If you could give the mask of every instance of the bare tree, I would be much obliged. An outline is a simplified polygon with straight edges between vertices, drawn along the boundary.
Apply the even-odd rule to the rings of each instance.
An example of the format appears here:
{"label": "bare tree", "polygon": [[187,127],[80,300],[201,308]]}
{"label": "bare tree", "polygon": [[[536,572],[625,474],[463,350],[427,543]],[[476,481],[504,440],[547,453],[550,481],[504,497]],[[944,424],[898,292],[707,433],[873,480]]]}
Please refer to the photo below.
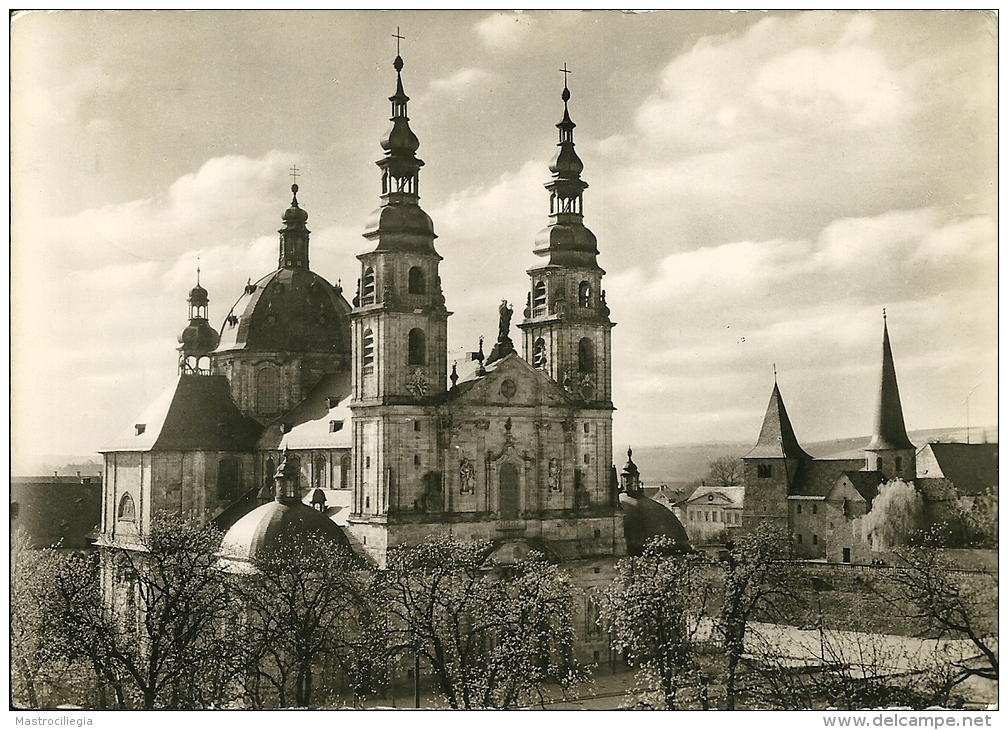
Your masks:
{"label": "bare tree", "polygon": [[953,660],[956,685],[972,676],[997,681],[999,674],[997,647],[997,611],[990,608],[998,605],[997,575],[967,574],[954,572],[942,548],[934,546],[940,542],[940,536],[925,533],[922,546],[896,550],[900,570],[892,575],[893,590],[884,595],[894,605],[905,605],[908,601],[913,608],[910,618],[922,634],[936,638],[947,637],[966,640],[975,650],[975,657]]}
{"label": "bare tree", "polygon": [[709,567],[701,556],[677,551],[673,542],[664,537],[657,537],[646,542],[642,555],[621,560],[617,565],[617,576],[604,593],[600,609],[600,624],[612,634],[614,649],[623,652],[630,663],[637,668],[638,685],[633,690],[635,706],[658,709],[677,709],[678,693],[682,685],[703,686],[706,682],[699,665],[696,645],[699,638],[711,591],[703,573]]}
{"label": "bare tree", "polygon": [[753,532],[745,533],[734,543],[729,545],[727,554],[722,562],[724,573],[724,595],[717,625],[723,641],[726,664],[725,686],[728,710],[735,710],[737,677],[740,662],[745,652],[747,629],[750,623],[756,619],[769,620],[782,619],[800,601],[797,589],[800,577],[791,561],[793,556],[787,532],[761,523]]}
{"label": "bare tree", "polygon": [[557,568],[536,555],[507,566],[491,566],[486,561],[492,547],[489,543],[463,542],[442,538],[423,545],[389,551],[388,568],[382,576],[400,650],[417,652],[429,664],[439,691],[451,708],[508,708],[543,699],[543,691],[548,684],[568,688],[584,677],[584,672],[574,658],[574,596],[568,578]]}
{"label": "bare tree", "polygon": [[371,578],[350,552],[337,544],[316,535],[289,539],[254,560],[255,574],[236,576],[232,583],[242,614],[245,677],[243,681],[251,701],[257,708],[269,705],[310,707],[315,699],[318,669],[324,658],[335,659],[335,664],[348,671],[354,691],[374,685],[373,677],[361,677],[358,667],[373,666],[388,671],[382,663],[350,656],[358,648],[366,645],[358,640],[361,630],[373,632],[382,626],[370,622],[367,614],[371,609],[366,596]]}
{"label": "bare tree", "polygon": [[155,517],[148,533],[141,535],[136,549],[121,549],[106,553],[106,591],[102,591],[101,574],[96,564],[85,560],[69,561],[56,580],[56,605],[65,653],[90,660],[99,676],[114,687],[119,706],[130,706],[134,701],[142,707],[199,707],[222,704],[227,697],[207,697],[206,688],[230,686],[228,679],[217,675],[234,670],[222,649],[220,628],[227,610],[223,576],[218,559],[219,533],[174,517]]}
{"label": "bare tree", "polygon": [[741,459],[736,457],[722,456],[714,459],[710,462],[708,476],[708,480],[714,485],[723,487],[738,486],[743,482],[744,474],[744,465]]}

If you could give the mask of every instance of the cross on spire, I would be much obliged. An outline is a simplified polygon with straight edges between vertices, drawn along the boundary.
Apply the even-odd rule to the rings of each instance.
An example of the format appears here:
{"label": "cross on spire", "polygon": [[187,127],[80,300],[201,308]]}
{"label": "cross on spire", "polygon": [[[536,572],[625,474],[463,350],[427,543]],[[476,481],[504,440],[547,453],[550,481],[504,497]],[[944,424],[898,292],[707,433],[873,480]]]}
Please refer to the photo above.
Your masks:
{"label": "cross on spire", "polygon": [[201,285],[200,284],[200,255],[198,252],[197,259],[197,286]]}
{"label": "cross on spire", "polygon": [[293,183],[296,184],[296,180],[298,175],[298,170],[296,164],[291,167],[291,171],[290,173],[293,179]]}
{"label": "cross on spire", "polygon": [[397,25],[396,33],[392,35],[397,41],[397,56],[401,55],[400,54],[400,41],[406,38],[400,35],[400,29]]}
{"label": "cross on spire", "polygon": [[564,79],[565,89],[567,86],[567,76],[573,72],[567,69],[566,63],[564,63],[564,67],[558,71],[564,74]]}

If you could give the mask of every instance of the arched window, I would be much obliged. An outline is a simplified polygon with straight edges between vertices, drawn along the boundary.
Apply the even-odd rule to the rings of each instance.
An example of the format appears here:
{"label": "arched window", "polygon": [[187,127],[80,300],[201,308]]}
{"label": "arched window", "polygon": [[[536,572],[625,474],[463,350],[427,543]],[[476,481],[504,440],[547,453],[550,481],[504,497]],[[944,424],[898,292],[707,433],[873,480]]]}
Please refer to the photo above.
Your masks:
{"label": "arched window", "polygon": [[540,280],[535,282],[533,289],[533,316],[537,316],[541,314],[545,313],[546,303],[546,286],[544,282]]}
{"label": "arched window", "polygon": [[126,521],[135,521],[135,505],[131,496],[128,493],[123,495],[119,503],[117,516],[119,520]]}
{"label": "arched window", "polygon": [[582,308],[590,308],[592,303],[591,300],[591,284],[587,281],[582,281],[579,286],[579,306]]}
{"label": "arched window", "polygon": [[419,267],[414,266],[409,270],[408,279],[408,292],[411,294],[424,294],[426,290],[423,270]]}
{"label": "arched window", "polygon": [[374,303],[375,285],[375,277],[374,270],[370,267],[366,267],[362,278],[361,305]]}
{"label": "arched window", "polygon": [[224,458],[219,461],[217,476],[217,496],[218,500],[231,500],[239,497],[240,482],[239,465],[237,459],[233,458]]}
{"label": "arched window", "polygon": [[546,365],[546,347],[544,339],[540,337],[536,339],[533,346],[532,361],[533,366],[537,368],[544,368]]}
{"label": "arched window", "polygon": [[301,471],[300,466],[300,458],[296,455],[289,455],[287,458],[290,472],[293,476],[293,481],[292,488],[294,496],[300,496]]}
{"label": "arched window", "polygon": [[341,457],[341,463],[340,488],[345,489],[349,488],[349,483],[351,467],[351,459],[348,454]]}
{"label": "arched window", "polygon": [[370,329],[366,329],[363,334],[362,339],[362,362],[364,366],[372,365],[374,361],[374,335]]}
{"label": "arched window", "polygon": [[326,489],[326,476],[327,460],[322,456],[317,456],[314,461],[313,482],[314,488],[321,489]]}
{"label": "arched window", "polygon": [[266,366],[259,371],[256,376],[256,409],[259,413],[269,415],[280,411],[279,400],[279,376],[277,370],[272,366]]}
{"label": "arched window", "polygon": [[584,373],[589,373],[594,371],[594,350],[592,341],[588,338],[583,338],[579,341],[578,348],[578,364],[579,372]]}
{"label": "arched window", "polygon": [[423,330],[415,328],[408,333],[408,364],[413,365],[426,365],[426,339]]}

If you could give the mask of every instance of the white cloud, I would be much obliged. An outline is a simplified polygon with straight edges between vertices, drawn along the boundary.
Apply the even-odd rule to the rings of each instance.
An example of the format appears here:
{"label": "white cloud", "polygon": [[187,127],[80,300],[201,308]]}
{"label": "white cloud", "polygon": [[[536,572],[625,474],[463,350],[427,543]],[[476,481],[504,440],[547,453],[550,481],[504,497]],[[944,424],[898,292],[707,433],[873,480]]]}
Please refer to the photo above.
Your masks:
{"label": "white cloud", "polygon": [[480,21],[476,25],[476,32],[486,46],[497,50],[515,48],[526,35],[532,24],[532,18],[527,14],[515,12],[495,13]]}
{"label": "white cloud", "polygon": [[471,88],[484,82],[491,77],[491,73],[479,68],[468,67],[460,69],[449,76],[435,79],[430,82],[430,90],[435,94],[459,98]]}

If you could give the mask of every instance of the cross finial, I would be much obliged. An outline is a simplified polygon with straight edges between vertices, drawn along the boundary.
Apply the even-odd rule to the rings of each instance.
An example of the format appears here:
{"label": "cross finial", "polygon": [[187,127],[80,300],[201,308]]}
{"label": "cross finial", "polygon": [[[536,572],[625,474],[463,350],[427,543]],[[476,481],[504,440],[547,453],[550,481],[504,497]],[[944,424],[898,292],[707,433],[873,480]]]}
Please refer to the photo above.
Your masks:
{"label": "cross finial", "polygon": [[296,184],[296,180],[298,175],[298,170],[296,164],[291,167],[291,171],[290,173],[293,179],[293,183]]}
{"label": "cross finial", "polygon": [[777,384],[777,372],[776,365],[774,362],[773,367],[773,368],[775,383],[775,387]]}
{"label": "cross finial", "polygon": [[397,56],[401,55],[400,54],[400,41],[406,38],[400,34],[400,29],[397,25],[396,33],[391,36],[397,39]]}
{"label": "cross finial", "polygon": [[201,285],[200,284],[200,255],[198,252],[197,259],[197,286]]}
{"label": "cross finial", "polygon": [[886,310],[887,309],[883,308],[883,319],[885,324],[887,318],[886,315]]}
{"label": "cross finial", "polygon": [[564,67],[558,71],[564,74],[564,79],[565,89],[567,86],[567,76],[573,72],[567,69],[566,63],[564,63]]}

